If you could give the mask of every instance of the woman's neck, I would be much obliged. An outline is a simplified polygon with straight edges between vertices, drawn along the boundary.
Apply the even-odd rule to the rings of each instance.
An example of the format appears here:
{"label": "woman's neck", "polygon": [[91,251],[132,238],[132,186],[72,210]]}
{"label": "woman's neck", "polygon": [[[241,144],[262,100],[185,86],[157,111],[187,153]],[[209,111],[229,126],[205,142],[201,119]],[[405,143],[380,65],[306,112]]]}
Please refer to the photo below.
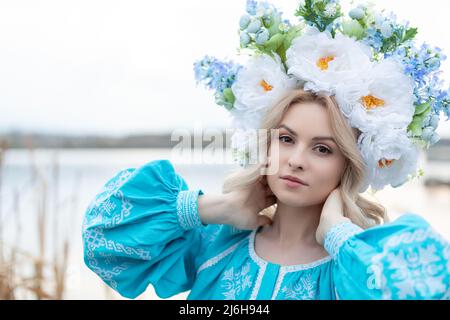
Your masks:
{"label": "woman's neck", "polygon": [[280,249],[288,249],[296,247],[300,245],[305,246],[318,246],[315,235],[320,220],[320,216],[323,204],[307,207],[293,207],[287,206],[282,203],[277,203],[277,208],[273,217],[273,221],[272,225],[267,227],[267,233]]}

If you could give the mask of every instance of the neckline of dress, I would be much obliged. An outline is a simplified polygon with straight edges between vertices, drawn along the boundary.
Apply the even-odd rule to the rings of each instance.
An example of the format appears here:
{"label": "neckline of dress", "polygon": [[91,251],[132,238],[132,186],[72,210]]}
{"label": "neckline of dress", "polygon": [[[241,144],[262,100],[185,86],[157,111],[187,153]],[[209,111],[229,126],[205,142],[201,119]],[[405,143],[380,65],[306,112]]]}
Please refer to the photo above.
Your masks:
{"label": "neckline of dress", "polygon": [[249,240],[248,245],[249,253],[251,257],[257,264],[261,266],[266,265],[272,265],[277,267],[284,272],[292,272],[309,269],[319,266],[328,262],[332,260],[332,257],[329,255],[323,258],[307,263],[303,264],[289,265],[283,265],[275,263],[269,261],[264,259],[257,254],[255,248],[255,242],[256,234],[261,227],[259,227],[252,231],[249,236]]}

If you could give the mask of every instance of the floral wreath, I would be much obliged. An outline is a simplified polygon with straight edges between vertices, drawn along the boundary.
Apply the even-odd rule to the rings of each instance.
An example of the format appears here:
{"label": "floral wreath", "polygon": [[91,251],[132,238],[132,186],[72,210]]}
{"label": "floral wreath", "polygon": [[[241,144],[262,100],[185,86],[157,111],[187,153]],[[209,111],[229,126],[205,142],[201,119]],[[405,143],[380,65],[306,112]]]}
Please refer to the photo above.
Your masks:
{"label": "floral wreath", "polygon": [[359,192],[364,192],[370,186],[373,191],[382,190],[387,184],[397,188],[415,177],[423,176],[423,169],[416,170],[420,148],[427,149],[439,141],[440,137],[436,132],[442,111],[450,119],[450,88],[445,88],[440,69],[441,63],[446,57],[440,49],[427,44],[417,45],[415,39],[417,28],[410,27],[408,22],[398,23],[395,15],[376,10],[374,4],[361,4],[344,14],[339,0],[301,0],[295,15],[300,19],[296,25],[282,18],[282,12],[267,2],[247,0],[245,14],[239,19],[240,48],[238,53],[249,53],[249,59],[245,66],[229,61],[224,61],[208,56],[194,63],[196,81],[215,91],[215,102],[230,112],[236,130],[232,137],[232,148],[235,160],[242,166],[248,165],[251,152],[250,132],[259,127],[264,114],[292,89],[299,88],[312,92],[333,95],[350,126],[361,131],[357,144],[365,164],[366,179]]}

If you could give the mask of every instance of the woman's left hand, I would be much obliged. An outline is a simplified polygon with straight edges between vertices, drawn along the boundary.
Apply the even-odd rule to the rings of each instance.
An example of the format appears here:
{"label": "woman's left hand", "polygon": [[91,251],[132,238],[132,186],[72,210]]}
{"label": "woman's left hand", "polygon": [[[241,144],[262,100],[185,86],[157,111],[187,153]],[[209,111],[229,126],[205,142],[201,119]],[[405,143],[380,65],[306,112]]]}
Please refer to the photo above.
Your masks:
{"label": "woman's left hand", "polygon": [[350,222],[350,219],[344,217],[343,212],[343,203],[341,195],[340,188],[338,187],[331,192],[328,197],[323,206],[320,219],[319,225],[316,231],[316,239],[319,244],[323,245],[325,236],[328,231],[335,225],[346,221]]}

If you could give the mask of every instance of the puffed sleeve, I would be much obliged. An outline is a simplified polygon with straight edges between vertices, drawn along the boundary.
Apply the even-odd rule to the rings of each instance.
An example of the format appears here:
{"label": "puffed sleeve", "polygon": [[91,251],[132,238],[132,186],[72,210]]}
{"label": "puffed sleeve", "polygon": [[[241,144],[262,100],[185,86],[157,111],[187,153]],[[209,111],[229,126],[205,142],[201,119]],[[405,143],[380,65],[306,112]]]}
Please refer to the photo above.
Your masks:
{"label": "puffed sleeve", "polygon": [[207,241],[212,239],[212,232],[217,225],[207,225],[202,223],[199,217],[197,207],[198,196],[203,194],[203,190],[189,190],[187,184],[181,176],[176,173],[171,163],[167,160],[157,160],[148,163],[139,168],[122,170],[104,185],[102,190],[91,203],[85,214],[82,233],[85,264],[111,287],[125,297],[134,298],[141,294],[151,283],[159,297],[166,298],[191,289],[195,276],[195,257],[199,255]]}
{"label": "puffed sleeve", "polygon": [[412,213],[408,213],[391,222],[364,230],[352,223],[346,222],[335,225],[325,234],[324,247],[334,259],[332,275],[337,299],[414,299],[449,299],[450,265],[449,259],[450,253],[449,243],[420,216]]}

